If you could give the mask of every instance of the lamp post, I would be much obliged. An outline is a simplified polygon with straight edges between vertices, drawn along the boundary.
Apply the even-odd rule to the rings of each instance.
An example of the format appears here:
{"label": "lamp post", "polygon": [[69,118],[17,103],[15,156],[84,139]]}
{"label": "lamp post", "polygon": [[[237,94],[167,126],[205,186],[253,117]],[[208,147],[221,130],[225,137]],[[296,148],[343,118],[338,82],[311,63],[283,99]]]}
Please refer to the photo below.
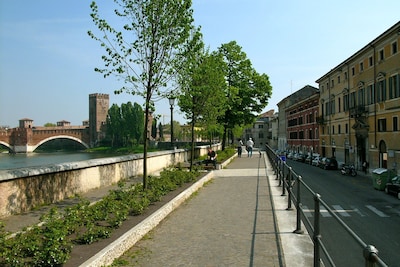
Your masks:
{"label": "lamp post", "polygon": [[175,98],[171,96],[169,99],[169,101],[171,112],[171,148],[173,148],[173,139],[174,141],[173,132],[173,111]]}

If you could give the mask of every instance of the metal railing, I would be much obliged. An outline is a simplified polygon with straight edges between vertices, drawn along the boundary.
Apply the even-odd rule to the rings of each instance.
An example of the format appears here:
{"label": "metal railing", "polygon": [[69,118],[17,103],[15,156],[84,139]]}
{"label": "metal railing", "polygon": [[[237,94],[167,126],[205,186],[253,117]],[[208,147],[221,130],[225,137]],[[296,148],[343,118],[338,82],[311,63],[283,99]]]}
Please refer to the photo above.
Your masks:
{"label": "metal railing", "polygon": [[[315,192],[302,180],[302,176],[295,173],[291,167],[287,165],[285,161],[278,155],[273,152],[268,146],[266,150],[269,159],[273,167],[276,177],[279,183],[278,185],[282,187],[282,196],[285,196],[288,191],[288,197],[287,210],[292,210],[292,204],[294,204],[296,208],[296,228],[293,232],[297,234],[303,234],[302,221],[307,229],[310,229],[309,233],[313,241],[314,249],[314,267],[320,267],[322,261],[321,254],[330,266],[336,266],[334,260],[326,247],[320,234],[321,226],[320,222],[321,214],[320,208],[323,207],[355,241],[361,248],[360,257],[364,258],[366,267],[371,267],[378,266],[385,267],[389,266],[378,256],[378,251],[373,245],[367,244],[324,202],[319,194]],[[314,221],[310,221],[302,207],[302,198],[301,187],[305,187],[305,192],[311,194],[313,197],[314,203]]]}

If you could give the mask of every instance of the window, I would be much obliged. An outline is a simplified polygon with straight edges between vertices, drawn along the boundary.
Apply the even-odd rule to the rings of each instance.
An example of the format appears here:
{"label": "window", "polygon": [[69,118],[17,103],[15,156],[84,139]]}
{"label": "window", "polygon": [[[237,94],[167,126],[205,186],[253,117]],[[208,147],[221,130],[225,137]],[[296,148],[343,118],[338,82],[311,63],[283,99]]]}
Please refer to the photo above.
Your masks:
{"label": "window", "polygon": [[383,49],[378,52],[379,54],[379,59],[380,61],[384,60],[384,50]]}
{"label": "window", "polygon": [[304,139],[304,131],[299,131],[299,139]]}
{"label": "window", "polygon": [[355,68],[353,67],[351,68],[352,76],[356,75],[355,74]]}
{"label": "window", "polygon": [[360,72],[364,70],[364,67],[363,62],[360,62],[359,66],[360,68]]}
{"label": "window", "polygon": [[332,134],[335,134],[335,127],[336,126],[332,125]]}
{"label": "window", "polygon": [[371,55],[368,60],[369,64],[369,67],[372,67],[373,65],[373,58]]}
{"label": "window", "polygon": [[373,85],[369,85],[367,88],[367,102],[368,106],[370,104],[374,104],[375,102],[375,90]]}
{"label": "window", "polygon": [[309,129],[309,139],[313,139],[312,134],[312,129]]}
{"label": "window", "polygon": [[258,126],[259,129],[262,129],[263,127],[262,123],[261,125],[260,123]]}
{"label": "window", "polygon": [[366,89],[362,88],[358,90],[358,105],[361,106],[365,106],[365,90]]}
{"label": "window", "polygon": [[386,100],[386,81],[384,80],[380,80],[382,81],[378,81],[377,87],[377,102],[382,102]]}
{"label": "window", "polygon": [[347,94],[343,96],[343,107],[344,105],[343,110],[345,111],[349,110],[349,95]]}
{"label": "window", "polygon": [[398,117],[393,117],[393,131],[399,131],[398,124]]}
{"label": "window", "polygon": [[344,72],[344,79],[347,80],[348,76],[347,72]]}
{"label": "window", "polygon": [[349,128],[347,122],[345,125],[345,133],[348,134]]}
{"label": "window", "polygon": [[331,83],[331,88],[335,87],[334,86],[334,80],[332,78]]}
{"label": "window", "polygon": [[378,132],[386,132],[386,119],[378,119]]}
{"label": "window", "polygon": [[341,112],[341,99],[342,98],[338,97],[338,112]]}
{"label": "window", "polygon": [[349,108],[353,108],[357,105],[356,104],[355,92],[351,92],[353,93],[350,93],[350,99]]}
{"label": "window", "polygon": [[337,83],[340,84],[340,74],[337,78]]}
{"label": "window", "polygon": [[396,54],[398,49],[397,46],[397,42],[392,43],[392,47],[391,45],[392,49],[392,55]]}
{"label": "window", "polygon": [[389,77],[389,99],[392,99],[400,97],[400,80],[399,82],[400,75],[394,75],[396,76]]}
{"label": "window", "polygon": [[265,138],[264,137],[264,134],[261,132],[258,133],[258,138],[261,139]]}
{"label": "window", "polygon": [[338,134],[341,134],[341,125],[339,123],[338,128]]}

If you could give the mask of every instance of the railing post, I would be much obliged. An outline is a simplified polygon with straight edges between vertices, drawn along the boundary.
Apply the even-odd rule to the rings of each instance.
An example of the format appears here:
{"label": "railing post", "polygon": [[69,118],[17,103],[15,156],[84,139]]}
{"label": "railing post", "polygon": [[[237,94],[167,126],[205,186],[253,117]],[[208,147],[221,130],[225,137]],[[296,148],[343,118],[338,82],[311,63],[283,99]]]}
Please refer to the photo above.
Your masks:
{"label": "railing post", "polygon": [[291,199],[292,199],[292,168],[290,167],[289,166],[287,175],[288,179],[286,179],[288,195],[288,206],[286,210],[292,210],[292,203]]}
{"label": "railing post", "polygon": [[301,190],[300,192],[301,188],[302,177],[298,175],[297,180],[297,193],[296,212],[296,230],[293,232],[299,234],[303,234],[304,232],[301,228]]}
{"label": "railing post", "polygon": [[[279,179],[280,167],[280,162],[277,158],[276,156],[275,160],[276,164],[276,169],[275,167],[276,171],[276,180],[277,180]],[[279,187],[280,185],[280,180],[279,181]]]}
{"label": "railing post", "polygon": [[378,253],[379,251],[372,245],[368,245],[364,248],[363,253],[363,255],[365,259],[365,266],[368,267],[372,267],[376,266],[375,264],[378,260]]}
{"label": "railing post", "polygon": [[320,267],[320,238],[321,240],[320,231],[320,199],[321,197],[317,192],[314,196],[314,232],[313,236],[314,246],[314,267]]}
{"label": "railing post", "polygon": [[281,196],[285,196],[286,194],[286,190],[285,190],[286,188],[285,173],[284,165],[282,161],[282,164],[281,175],[281,179],[280,180],[282,184],[282,192]]}

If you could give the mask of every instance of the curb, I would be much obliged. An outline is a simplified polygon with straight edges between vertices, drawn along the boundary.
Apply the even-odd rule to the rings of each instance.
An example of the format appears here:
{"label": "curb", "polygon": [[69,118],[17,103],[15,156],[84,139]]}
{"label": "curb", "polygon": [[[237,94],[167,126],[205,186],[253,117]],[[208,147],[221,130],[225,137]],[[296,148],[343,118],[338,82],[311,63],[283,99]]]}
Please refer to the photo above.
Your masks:
{"label": "curb", "polygon": [[79,266],[86,267],[108,266],[112,264],[114,260],[118,258],[144,237],[147,233],[153,229],[165,218],[181,204],[187,200],[190,196],[204,186],[204,184],[211,180],[214,176],[214,172],[212,171],[206,175],[183,192],[181,193],[154,213],[137,225],[113,242],[82,264]]}

